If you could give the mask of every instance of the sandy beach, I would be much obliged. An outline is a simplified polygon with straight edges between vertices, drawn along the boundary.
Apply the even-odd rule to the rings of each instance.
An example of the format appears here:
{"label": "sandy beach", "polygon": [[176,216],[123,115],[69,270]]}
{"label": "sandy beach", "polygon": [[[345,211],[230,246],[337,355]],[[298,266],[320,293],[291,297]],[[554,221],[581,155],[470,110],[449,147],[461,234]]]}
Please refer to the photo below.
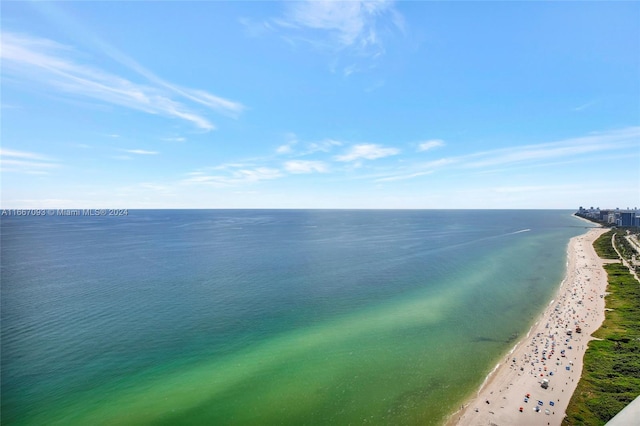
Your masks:
{"label": "sandy beach", "polygon": [[555,296],[530,330],[499,363],[475,396],[466,402],[462,408],[449,419],[446,425],[561,425],[569,401],[576,388],[582,370],[583,358],[592,333],[599,328],[604,319],[605,305],[604,298],[607,282],[606,272],[602,268],[604,261],[598,257],[592,245],[594,241],[609,229],[595,228],[582,235],[572,238],[568,246],[567,274]]}

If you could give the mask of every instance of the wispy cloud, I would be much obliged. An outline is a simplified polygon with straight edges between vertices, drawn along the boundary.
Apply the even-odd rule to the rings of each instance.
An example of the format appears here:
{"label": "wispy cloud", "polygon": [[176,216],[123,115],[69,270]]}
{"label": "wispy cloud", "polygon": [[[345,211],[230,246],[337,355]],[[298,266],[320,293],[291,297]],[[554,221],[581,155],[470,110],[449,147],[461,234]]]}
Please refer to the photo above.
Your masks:
{"label": "wispy cloud", "polygon": [[76,21],[72,20],[69,16],[65,16],[65,20],[69,23],[73,22],[73,26],[83,34],[85,34],[90,38],[92,43],[102,52],[117,62],[144,77],[150,82],[176,95],[186,98],[192,101],[205,106],[222,114],[234,117],[237,117],[246,107],[240,103],[211,94],[203,90],[187,88],[167,81],[161,78],[115,47],[101,39],[90,33],[81,25]]}
{"label": "wispy cloud", "polygon": [[573,110],[578,112],[581,111],[585,110],[596,104],[597,103],[594,99],[594,101],[591,101],[578,106],[578,107],[573,108]]}
{"label": "wispy cloud", "polygon": [[279,154],[284,154],[291,153],[292,151],[292,145],[288,144],[285,144],[280,146],[276,149],[276,153]]}
{"label": "wispy cloud", "polygon": [[182,95],[187,98],[210,108],[220,113],[234,117],[237,117],[240,113],[244,111],[245,107],[243,104],[210,94],[204,91],[184,88],[181,88],[177,86],[168,84],[162,80],[159,80],[164,82],[164,86],[172,89],[176,93]]}
{"label": "wispy cloud", "polygon": [[307,149],[304,153],[305,155],[314,153],[318,152],[322,152],[326,153],[331,151],[335,147],[344,145],[343,143],[337,140],[331,139],[325,139],[319,142],[312,142],[307,144]]}
{"label": "wispy cloud", "polygon": [[168,185],[164,185],[153,183],[148,182],[144,182],[139,184],[139,187],[146,189],[151,190],[162,193],[174,193],[173,187],[172,187]]}
{"label": "wispy cloud", "polygon": [[156,151],[151,151],[140,149],[126,149],[122,151],[129,153],[139,155],[155,155],[160,154]]}
{"label": "wispy cloud", "polygon": [[50,159],[46,156],[36,153],[15,150],[4,148],[0,148],[0,156],[5,157],[9,157],[22,159],[44,161],[49,161]]}
{"label": "wispy cloud", "polygon": [[291,160],[285,163],[284,167],[287,172],[295,174],[302,174],[318,172],[320,173],[324,173],[328,171],[328,167],[324,162],[320,161]]}
{"label": "wispy cloud", "polygon": [[479,172],[484,173],[495,170],[500,167],[500,174],[509,171],[516,167],[520,169],[524,167],[550,167],[570,162],[572,163],[592,160],[606,152],[635,150],[637,156],[637,147],[640,142],[640,127],[631,127],[612,131],[593,133],[587,136],[572,138],[553,142],[519,146],[467,154],[455,157],[444,158],[426,163],[410,164],[396,168],[393,172],[376,176],[374,182],[386,182],[410,179],[432,174],[443,169],[474,169]]}
{"label": "wispy cloud", "polygon": [[287,141],[285,144],[281,145],[276,149],[276,153],[279,154],[288,154],[292,152],[294,147],[298,142],[296,135],[293,133],[289,133],[286,135]]}
{"label": "wispy cloud", "polygon": [[[226,163],[215,166],[209,167],[205,169],[200,169],[203,170],[229,170],[245,168],[252,168],[256,166],[256,164],[251,162],[235,162],[233,163]],[[197,172],[193,172],[196,173],[202,173],[199,171]]]}
{"label": "wispy cloud", "polygon": [[434,149],[445,145],[444,141],[443,141],[439,139],[432,139],[434,140],[430,140],[423,142],[419,143],[417,151],[422,152]]}
{"label": "wispy cloud", "polygon": [[573,158],[580,155],[596,153],[611,150],[622,149],[626,147],[637,147],[640,140],[640,127],[632,127],[608,132],[594,133],[588,136],[573,138],[554,142],[508,148],[477,153],[464,157],[466,168],[484,168],[508,164],[512,165],[564,158]]}
{"label": "wispy cloud", "polygon": [[279,178],[283,176],[281,170],[265,167],[258,167],[251,169],[245,168],[232,170],[226,175],[213,175],[198,171],[189,173],[187,178],[181,181],[184,184],[201,184],[219,187],[237,186],[238,185],[254,183],[265,180],[269,180]]}
{"label": "wispy cloud", "polygon": [[48,174],[51,169],[55,169],[60,167],[60,164],[56,162],[52,159],[44,155],[36,153],[9,149],[4,148],[0,148],[0,164],[2,172],[9,172],[29,174]]}
{"label": "wispy cloud", "polygon": [[293,174],[325,173],[329,171],[328,165],[322,161],[298,160],[290,160],[281,164],[281,168],[273,167],[267,164],[243,163],[228,163],[202,169],[188,173],[186,178],[181,181],[182,184],[196,184],[207,185],[217,187],[225,187],[238,186],[257,183],[262,181],[278,179]]}
{"label": "wispy cloud", "polygon": [[343,74],[346,78],[347,77],[354,73],[359,68],[354,64],[348,66],[343,69]]}
{"label": "wispy cloud", "polygon": [[412,171],[402,173],[398,173],[384,177],[381,177],[374,180],[376,182],[387,182],[405,180],[411,179],[431,174],[444,167],[458,162],[458,160],[454,158],[444,158],[441,159],[421,164]]}
{"label": "wispy cloud", "polygon": [[490,188],[491,191],[502,194],[512,194],[510,193],[519,194],[537,192],[562,191],[576,189],[576,185],[523,185],[519,186],[503,186]]}
{"label": "wispy cloud", "polygon": [[417,172],[404,175],[389,176],[389,177],[375,179],[374,182],[387,182],[405,180],[423,176],[428,175],[434,173],[434,170],[426,170],[428,171]]}
{"label": "wispy cloud", "polygon": [[[359,53],[366,53],[372,56],[378,55],[384,51],[380,35],[382,28],[385,32],[390,28],[404,30],[404,21],[402,17],[393,7],[393,1],[385,0],[366,1],[362,0],[343,1],[327,0],[308,0],[287,3],[285,15],[281,19],[273,20],[276,24],[291,31],[312,30],[319,31],[327,35],[328,40],[304,37],[303,39],[317,45],[332,46],[336,49],[352,48],[357,49]],[[345,68],[345,75],[351,73]]]}
{"label": "wispy cloud", "polygon": [[[12,209],[13,208],[34,209],[51,208],[57,209],[62,207],[71,206],[76,207],[80,205],[77,199],[45,198],[30,199],[22,198],[17,198],[10,201]],[[3,206],[3,208],[7,208],[9,206]]]}
{"label": "wispy cloud", "polygon": [[396,155],[400,152],[400,149],[383,147],[377,144],[360,144],[352,147],[349,151],[342,155],[335,156],[335,160],[343,162],[349,162],[363,159],[372,160],[389,156]]}
{"label": "wispy cloud", "polygon": [[163,141],[170,142],[185,142],[187,138],[183,137],[165,137],[167,138],[162,138]]}
{"label": "wispy cloud", "polygon": [[[294,133],[287,133],[287,142],[277,147],[276,152],[278,154],[293,154],[297,156],[306,156],[317,153],[327,153],[331,151],[336,147],[343,145],[343,142],[328,138],[315,142],[310,142],[300,141]],[[297,146],[296,150],[293,149]]]}
{"label": "wispy cloud", "polygon": [[364,92],[365,92],[369,93],[377,90],[385,85],[385,81],[383,80],[378,80],[368,86],[364,88]]}
{"label": "wispy cloud", "polygon": [[149,113],[184,120],[203,130],[209,131],[215,128],[208,118],[186,106],[182,101],[187,100],[225,114],[236,115],[244,109],[242,104],[213,95],[201,90],[185,88],[166,82],[123,55],[112,52],[110,56],[117,58],[148,80],[148,84],[140,84],[97,68],[82,64],[71,58],[75,52],[71,47],[46,39],[8,32],[2,32],[2,47],[0,54],[3,64],[3,72],[18,80],[27,80],[60,92],[97,100],[111,104]]}
{"label": "wispy cloud", "polygon": [[237,20],[244,27],[246,34],[250,37],[258,37],[263,35],[266,33],[274,31],[273,25],[267,20],[263,20],[257,21],[253,19],[246,17],[242,17]]}

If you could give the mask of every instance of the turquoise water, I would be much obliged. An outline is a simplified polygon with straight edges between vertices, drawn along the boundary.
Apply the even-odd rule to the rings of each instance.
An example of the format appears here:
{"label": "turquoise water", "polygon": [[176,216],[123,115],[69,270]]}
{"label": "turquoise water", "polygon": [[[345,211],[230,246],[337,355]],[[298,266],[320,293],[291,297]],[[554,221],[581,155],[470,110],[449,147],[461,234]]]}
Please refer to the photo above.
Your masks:
{"label": "turquoise water", "polygon": [[439,424],[481,383],[500,355],[514,345],[517,333],[524,333],[555,292],[564,274],[568,239],[585,231],[585,224],[566,211],[351,211],[198,210],[192,211],[131,211],[127,217],[11,217],[1,220],[2,288],[2,424]]}

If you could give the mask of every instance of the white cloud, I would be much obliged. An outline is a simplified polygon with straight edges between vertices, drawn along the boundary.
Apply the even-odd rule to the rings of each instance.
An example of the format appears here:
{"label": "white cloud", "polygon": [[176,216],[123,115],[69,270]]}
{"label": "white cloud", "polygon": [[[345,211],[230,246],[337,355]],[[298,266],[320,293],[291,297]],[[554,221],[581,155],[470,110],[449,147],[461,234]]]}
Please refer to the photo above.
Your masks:
{"label": "white cloud", "polygon": [[58,164],[50,163],[43,163],[31,161],[23,160],[10,159],[1,158],[0,163],[2,166],[2,171],[5,172],[11,171],[28,173],[35,174],[40,174],[46,171],[42,169],[47,169],[56,168],[60,166]]}
{"label": "white cloud", "polygon": [[298,142],[296,135],[293,133],[287,133],[286,135],[287,141],[286,143],[280,146],[276,149],[276,153],[279,154],[288,154],[293,152],[293,146],[295,146]]}
{"label": "white cloud", "polygon": [[307,36],[301,39],[317,46],[332,46],[337,49],[354,48],[360,52],[375,56],[379,55],[383,50],[380,34],[382,27],[404,30],[404,22],[402,17],[393,7],[393,1],[385,0],[356,0],[346,1],[324,0],[307,0],[309,1],[288,2],[285,17],[274,21],[278,26],[291,30],[312,30],[325,32],[330,37],[326,43],[316,38],[311,39]]}
{"label": "white cloud", "polygon": [[1,104],[0,105],[0,109],[5,109],[9,110],[14,109],[22,109],[23,107],[16,105],[14,105],[3,103]]}
{"label": "white cloud", "polygon": [[348,162],[363,159],[371,160],[394,155],[397,155],[400,151],[395,148],[386,148],[376,144],[361,144],[353,146],[346,154],[336,156],[335,159],[342,162]]}
{"label": "white cloud", "polygon": [[358,69],[356,65],[353,64],[348,66],[343,69],[343,74],[346,78],[347,77],[352,74]]}
{"label": "white cloud", "polygon": [[303,145],[297,150],[295,150],[295,156],[306,156],[314,153],[321,152],[326,153],[331,151],[334,147],[343,145],[343,143],[339,141],[327,138],[318,142],[300,142],[294,133],[287,133],[287,142],[277,147],[275,152],[278,154],[294,154],[294,147],[297,145]]}
{"label": "white cloud", "polygon": [[4,148],[0,148],[0,156],[3,158],[7,157],[34,160],[49,161],[49,158],[43,155],[35,153],[15,150]]}
{"label": "white cloud", "polygon": [[410,179],[431,174],[447,165],[457,169],[477,169],[481,173],[496,171],[496,166],[501,166],[500,174],[516,167],[548,167],[603,158],[603,153],[609,151],[623,151],[636,148],[635,154],[628,154],[637,156],[637,147],[640,142],[640,127],[630,127],[613,131],[593,133],[587,136],[572,138],[554,142],[520,146],[473,153],[456,157],[444,158],[426,163],[407,165],[406,167],[397,169],[395,173],[376,177],[376,182],[385,182]]}
{"label": "white cloud", "polygon": [[578,112],[589,108],[597,103],[595,100],[594,100],[578,106],[578,107],[573,108],[573,110]]}
{"label": "white cloud", "polygon": [[201,90],[182,88],[164,81],[118,52],[111,52],[110,56],[117,59],[148,79],[150,84],[140,84],[96,68],[80,64],[68,57],[74,52],[70,47],[62,45],[51,40],[6,32],[2,32],[2,47],[0,51],[3,67],[3,73],[19,80],[24,80],[48,87],[56,91],[92,99],[148,113],[185,120],[205,131],[216,129],[214,125],[204,116],[194,111],[174,98],[182,98],[225,114],[236,115],[244,109],[242,104],[213,95]]}
{"label": "white cloud", "polygon": [[429,171],[417,172],[413,173],[404,175],[391,176],[383,178],[376,179],[375,182],[386,182],[404,180],[410,179],[414,178],[431,174],[435,171],[431,170],[427,170]]}
{"label": "white cloud", "polygon": [[245,29],[246,34],[250,37],[258,37],[263,35],[266,33],[273,31],[273,27],[270,22],[266,21],[256,21],[250,18],[242,17],[237,20]]}
{"label": "white cloud", "polygon": [[187,184],[204,184],[219,187],[233,186],[254,183],[265,180],[270,180],[282,177],[283,175],[280,170],[266,167],[259,167],[251,169],[240,169],[232,170],[226,175],[210,175],[199,171],[188,173],[188,177],[181,182]]}
{"label": "white cloud", "polygon": [[41,154],[4,148],[0,148],[0,164],[2,172],[9,172],[29,174],[48,174],[49,170],[59,168],[60,164],[46,156]]}
{"label": "white cloud", "polygon": [[[159,77],[113,46],[98,38],[84,30],[84,32],[98,48],[102,52],[114,60],[132,70],[158,86],[168,90],[174,94],[184,97],[218,112],[227,115],[235,117],[245,109],[244,105],[238,102],[232,101],[209,93],[203,90],[187,88],[171,83]],[[76,29],[80,28],[78,21],[73,25]]]}
{"label": "white cloud", "polygon": [[430,140],[423,142],[421,142],[418,146],[418,151],[421,152],[427,151],[436,148],[441,147],[445,145],[443,140],[437,139],[432,139],[434,140]]}
{"label": "white cloud", "polygon": [[[225,163],[217,166],[213,166],[209,168],[206,169],[210,170],[223,170],[236,169],[254,167],[255,165],[254,163],[244,162],[238,162],[236,163]],[[197,174],[201,174],[203,172],[192,172]]]}
{"label": "white cloud", "polygon": [[504,186],[491,188],[490,190],[497,193],[504,194],[522,194],[524,193],[539,192],[562,191],[575,190],[577,186],[573,185],[540,185],[536,186],[532,185],[524,185],[520,186]]}
{"label": "white cloud", "polygon": [[262,180],[274,179],[283,176],[279,170],[265,167],[259,167],[255,169],[241,169],[235,172],[234,175],[244,182],[254,182]]}
{"label": "white cloud", "polygon": [[168,193],[173,193],[173,188],[167,185],[163,185],[154,183],[146,182],[144,182],[139,184],[139,188],[140,187],[144,189],[149,189],[157,192]]}
{"label": "white cloud", "polygon": [[284,166],[285,170],[291,173],[297,174],[318,172],[321,173],[327,172],[327,167],[325,163],[320,161],[291,160],[285,163]]}
{"label": "white cloud", "polygon": [[326,139],[319,142],[315,142],[307,144],[307,150],[304,154],[311,154],[317,152],[330,152],[334,147],[343,145],[343,143],[339,141],[331,139]]}
{"label": "white cloud", "polygon": [[122,150],[128,153],[140,155],[156,155],[159,153],[156,151],[151,151],[139,149],[129,149],[125,150]]}
{"label": "white cloud", "polygon": [[499,165],[537,162],[596,153],[604,151],[622,149],[626,147],[637,147],[640,139],[640,127],[631,127],[608,132],[594,133],[588,136],[574,138],[548,143],[521,146],[477,153],[462,157],[465,161],[465,166],[469,168],[485,168]]}
{"label": "white cloud", "polygon": [[292,148],[291,145],[287,144],[279,146],[276,150],[276,153],[281,154],[291,153],[292,152]]}
{"label": "white cloud", "polygon": [[217,96],[213,95],[201,90],[188,89],[184,88],[178,88],[177,86],[169,85],[173,90],[195,102],[199,103],[219,112],[225,114],[235,117],[244,111],[245,107],[241,103],[233,101]]}
{"label": "white cloud", "polygon": [[405,180],[427,175],[433,174],[437,170],[445,166],[453,164],[459,160],[452,158],[444,158],[437,160],[421,164],[417,167],[413,169],[414,171],[397,174],[392,175],[376,179],[375,182],[385,182],[394,181]]}

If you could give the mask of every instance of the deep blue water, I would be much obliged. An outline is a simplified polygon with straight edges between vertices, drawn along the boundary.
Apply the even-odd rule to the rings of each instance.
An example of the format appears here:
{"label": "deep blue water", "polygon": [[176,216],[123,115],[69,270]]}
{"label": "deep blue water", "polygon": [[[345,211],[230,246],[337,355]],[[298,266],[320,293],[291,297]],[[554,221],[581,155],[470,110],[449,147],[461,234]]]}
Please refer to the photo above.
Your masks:
{"label": "deep blue water", "polygon": [[130,210],[126,217],[2,217],[1,225],[2,424],[84,424],[143,423],[290,424],[363,423],[438,423],[476,386],[510,344],[514,333],[523,333],[548,301],[563,277],[568,239],[585,231],[585,224],[566,211],[500,211],[162,210],[156,211]]}

